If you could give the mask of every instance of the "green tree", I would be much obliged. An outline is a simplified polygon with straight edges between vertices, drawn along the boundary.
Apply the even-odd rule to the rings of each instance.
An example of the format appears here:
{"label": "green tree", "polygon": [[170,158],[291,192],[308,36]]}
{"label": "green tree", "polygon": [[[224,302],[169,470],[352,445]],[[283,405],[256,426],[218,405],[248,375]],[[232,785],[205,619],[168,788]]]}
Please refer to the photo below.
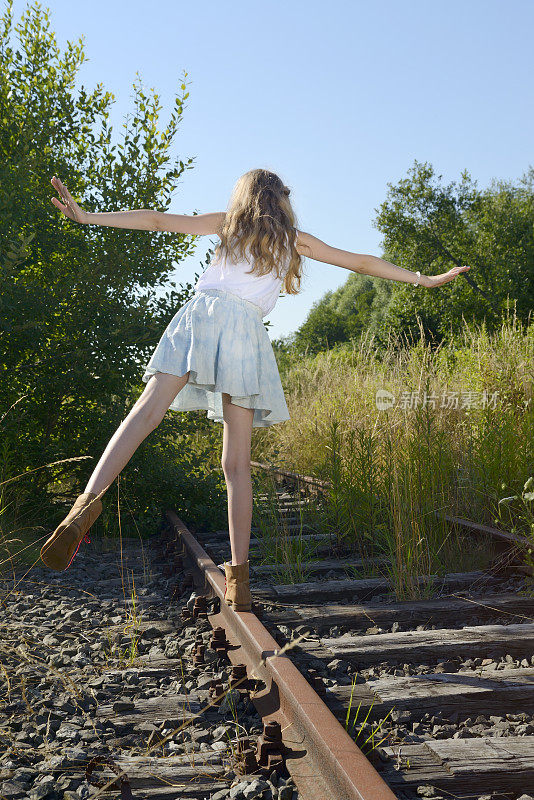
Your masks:
{"label": "green tree", "polygon": [[346,340],[348,336],[345,319],[332,305],[331,301],[333,292],[328,291],[321,300],[314,303],[305,321],[299,328],[295,335],[295,345],[300,352],[306,352],[315,353],[332,347],[337,343]]}
{"label": "green tree", "polygon": [[370,324],[376,289],[374,281],[368,277],[357,274],[350,274],[345,283],[337,289],[329,291],[318,301],[314,304],[305,321],[294,334],[294,346],[301,352],[315,353],[332,347],[336,344],[359,336]]}
{"label": "green tree", "polygon": [[534,170],[530,167],[517,186],[495,179],[485,191],[479,191],[467,171],[462,172],[460,183],[441,184],[441,176],[435,177],[433,166],[416,162],[409,175],[395,186],[389,184],[388,196],[378,210],[375,226],[384,234],[382,245],[394,263],[414,271],[418,269],[427,274],[437,274],[467,262],[472,268],[457,280],[435,290],[418,289],[409,284],[394,283],[391,298],[376,328],[418,335],[417,314],[430,338],[440,339],[461,324],[462,318],[479,322],[485,320],[489,330],[497,328],[510,304],[515,302],[518,317],[526,320],[534,300]]}
{"label": "green tree", "polygon": [[[37,3],[27,7],[13,31],[12,1],[0,19],[0,281],[0,411],[4,449],[15,454],[19,473],[59,459],[88,454],[97,457],[141,390],[142,368],[170,319],[191,294],[192,284],[178,287],[168,279],[176,264],[195,251],[196,237],[179,234],[78,225],[59,214],[50,201],[55,192],[49,180],[57,173],[83,208],[89,211],[141,208],[168,209],[174,188],[185,171],[192,168],[193,158],[173,158],[171,150],[188,95],[184,77],[166,125],[160,126],[160,96],[145,91],[139,80],[134,84],[134,112],[126,116],[121,137],[115,137],[108,114],[115,97],[101,86],[75,89],[76,76],[85,59],[82,43],[69,43],[62,53],[50,28],[49,13]],[[207,424],[200,411],[196,419],[186,414],[169,414],[135,463],[157,451],[158,463],[170,465],[177,459],[164,444],[172,438]],[[88,461],[37,471],[27,483],[33,493],[46,492],[52,480],[65,479],[64,492],[76,494],[89,474]],[[139,505],[156,502],[157,494],[149,472],[138,477]],[[164,296],[156,297],[158,287],[169,287]],[[18,48],[12,44],[13,33],[17,33]],[[131,480],[137,472],[129,466]]]}
{"label": "green tree", "polygon": [[368,329],[374,336],[377,344],[384,343],[391,332],[418,339],[421,325],[430,341],[438,342],[461,325],[462,318],[479,322],[485,320],[489,331],[498,326],[510,305],[514,305],[518,318],[526,320],[534,304],[534,169],[530,167],[517,186],[495,179],[486,190],[480,191],[466,171],[462,173],[460,182],[442,186],[441,176],[436,177],[432,166],[416,162],[408,175],[396,185],[390,184],[386,199],[377,210],[375,225],[383,234],[382,258],[412,271],[418,270],[429,275],[445,272],[455,265],[470,264],[472,269],[450,284],[431,290],[409,284],[351,273],[344,284],[335,291],[328,292],[316,303],[305,321],[292,337],[296,348],[313,352],[356,337]]}

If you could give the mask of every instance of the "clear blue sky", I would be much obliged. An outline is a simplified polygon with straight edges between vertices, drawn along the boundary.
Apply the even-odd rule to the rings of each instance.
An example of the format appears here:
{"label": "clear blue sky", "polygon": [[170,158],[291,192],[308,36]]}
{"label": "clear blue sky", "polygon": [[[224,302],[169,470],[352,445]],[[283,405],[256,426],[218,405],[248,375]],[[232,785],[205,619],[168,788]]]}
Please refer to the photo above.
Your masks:
{"label": "clear blue sky", "polygon": [[[387,186],[405,177],[414,160],[431,163],[447,184],[466,168],[482,189],[493,177],[517,181],[532,162],[534,1],[530,0],[408,0],[272,2],[198,2],[119,0],[79,3],[68,0],[43,1],[61,47],[83,35],[87,58],[77,81],[92,89],[100,81],[116,98],[111,117],[118,137],[125,114],[133,110],[132,85],[138,71],[144,86],[159,93],[164,107],[161,125],[165,125],[184,70],[188,73],[190,95],[173,149],[176,157],[195,157],[195,168],[184,172],[169,211],[187,213],[225,210],[234,181],[246,170],[260,166],[274,170],[289,184],[298,226],[339,248],[380,256],[381,233],[372,226],[376,209],[386,196]],[[314,301],[346,281],[348,270],[307,259],[302,294],[279,299],[271,315],[270,338],[292,332],[302,323]],[[199,237],[195,256],[180,264],[175,276],[177,282],[191,281],[214,237]],[[18,20],[27,3],[15,0],[13,17]]]}

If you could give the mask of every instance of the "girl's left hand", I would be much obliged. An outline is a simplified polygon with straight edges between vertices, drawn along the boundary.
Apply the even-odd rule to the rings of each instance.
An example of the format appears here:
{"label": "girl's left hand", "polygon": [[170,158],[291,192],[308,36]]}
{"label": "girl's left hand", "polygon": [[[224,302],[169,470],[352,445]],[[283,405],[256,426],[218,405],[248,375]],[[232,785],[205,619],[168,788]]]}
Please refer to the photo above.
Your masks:
{"label": "girl's left hand", "polygon": [[460,274],[470,269],[470,265],[464,265],[460,267],[455,267],[450,270],[446,273],[441,274],[436,276],[427,276],[428,281],[427,288],[433,288],[444,284],[453,280]]}

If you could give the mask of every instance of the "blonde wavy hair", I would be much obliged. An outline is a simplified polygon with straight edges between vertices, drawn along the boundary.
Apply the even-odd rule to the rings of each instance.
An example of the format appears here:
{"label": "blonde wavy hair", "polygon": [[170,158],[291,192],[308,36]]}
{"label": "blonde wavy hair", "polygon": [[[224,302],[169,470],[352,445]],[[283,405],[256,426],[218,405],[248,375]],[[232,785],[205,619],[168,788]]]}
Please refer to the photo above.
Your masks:
{"label": "blonde wavy hair", "polygon": [[296,218],[289,200],[290,190],[276,174],[268,170],[258,168],[244,173],[237,181],[233,189],[222,227],[219,233],[220,242],[215,248],[214,259],[225,254],[232,261],[248,260],[247,251],[252,256],[253,264],[247,274],[265,275],[274,271],[278,278],[283,278],[282,286],[286,294],[298,294],[302,276],[302,258],[296,249],[294,230]]}

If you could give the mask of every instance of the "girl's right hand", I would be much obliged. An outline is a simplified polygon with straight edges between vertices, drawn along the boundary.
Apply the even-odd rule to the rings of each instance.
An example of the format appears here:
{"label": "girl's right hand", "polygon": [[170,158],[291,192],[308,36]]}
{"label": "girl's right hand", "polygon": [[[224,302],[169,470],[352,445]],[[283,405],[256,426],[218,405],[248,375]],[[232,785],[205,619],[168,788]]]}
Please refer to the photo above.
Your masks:
{"label": "girl's right hand", "polygon": [[434,276],[426,276],[426,284],[427,288],[434,288],[454,280],[457,276],[470,269],[470,265],[461,265],[463,266],[453,268],[446,273]]}
{"label": "girl's right hand", "polygon": [[51,198],[51,202],[65,215],[72,220],[81,224],[86,224],[88,215],[87,212],[83,211],[72,197],[70,193],[61,181],[56,176],[52,176],[51,182],[54,187],[59,193],[64,201],[62,204],[56,197]]}

